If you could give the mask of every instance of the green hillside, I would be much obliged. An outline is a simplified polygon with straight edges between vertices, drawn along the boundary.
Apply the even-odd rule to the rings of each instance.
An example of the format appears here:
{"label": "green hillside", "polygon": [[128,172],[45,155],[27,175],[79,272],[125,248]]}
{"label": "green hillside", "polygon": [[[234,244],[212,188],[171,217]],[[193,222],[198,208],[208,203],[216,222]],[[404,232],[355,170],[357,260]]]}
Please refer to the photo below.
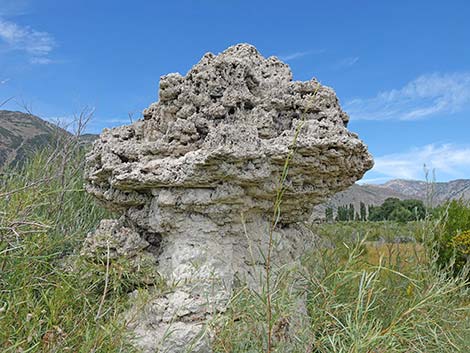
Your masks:
{"label": "green hillside", "polygon": [[[27,156],[29,156],[34,152],[42,149],[48,146],[52,146],[61,141],[63,141],[72,136],[69,132],[32,114],[15,111],[0,110],[0,168],[9,164],[17,165],[23,163]],[[83,141],[93,141],[97,135],[87,134],[82,137]]]}

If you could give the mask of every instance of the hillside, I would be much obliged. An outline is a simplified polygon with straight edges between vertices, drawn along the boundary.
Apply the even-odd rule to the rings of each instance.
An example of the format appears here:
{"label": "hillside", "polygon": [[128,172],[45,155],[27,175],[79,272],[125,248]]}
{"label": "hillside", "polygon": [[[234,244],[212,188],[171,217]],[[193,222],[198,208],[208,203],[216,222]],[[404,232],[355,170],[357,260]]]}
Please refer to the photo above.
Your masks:
{"label": "hillside", "polygon": [[470,200],[470,179],[462,179],[444,182],[427,183],[423,181],[411,180],[395,179],[382,184],[375,185],[371,184],[355,184],[346,190],[336,194],[326,202],[316,207],[314,213],[314,218],[323,218],[326,207],[330,206],[335,209],[339,206],[353,204],[357,212],[361,201],[368,205],[381,205],[388,197],[394,197],[400,199],[418,199],[433,205],[437,205],[449,200],[457,199]]}
{"label": "hillside", "polygon": [[429,200],[433,202],[433,204],[439,204],[448,200],[459,199],[470,200],[470,179],[460,179],[447,182],[437,182],[429,185],[423,181],[419,181],[396,179],[397,180],[392,180],[380,186],[383,190],[392,190],[407,196],[407,198],[413,198],[420,199],[424,201]]}
{"label": "hillside", "polygon": [[[8,164],[19,164],[32,152],[67,136],[71,136],[71,134],[65,130],[34,115],[15,111],[0,110],[0,168]],[[97,136],[88,134],[83,136],[83,141],[93,141]]]}
{"label": "hillside", "polygon": [[336,204],[354,203],[356,201],[362,201],[367,204],[381,204],[387,197],[395,197],[401,199],[417,199],[425,201],[431,201],[435,204],[439,204],[448,200],[459,199],[470,200],[470,179],[462,179],[445,182],[441,182],[427,183],[423,181],[411,180],[395,179],[382,184],[376,185],[366,184],[360,185],[356,184],[347,190],[337,194],[333,197],[331,201]]}

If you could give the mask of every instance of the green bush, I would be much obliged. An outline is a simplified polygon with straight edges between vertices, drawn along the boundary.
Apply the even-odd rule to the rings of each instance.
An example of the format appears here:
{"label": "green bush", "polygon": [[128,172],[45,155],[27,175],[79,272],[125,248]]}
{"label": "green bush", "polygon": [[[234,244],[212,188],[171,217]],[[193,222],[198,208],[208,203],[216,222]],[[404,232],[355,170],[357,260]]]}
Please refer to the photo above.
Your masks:
{"label": "green bush", "polygon": [[399,206],[393,210],[390,214],[388,218],[390,220],[391,220],[404,223],[408,221],[412,220],[413,214],[409,210],[402,206]]}
{"label": "green bush", "polygon": [[456,265],[463,268],[470,260],[470,229],[460,233],[452,238],[451,244],[455,250],[457,259]]}
{"label": "green bush", "polygon": [[371,221],[383,221],[387,220],[389,221],[406,222],[420,220],[424,219],[426,214],[426,210],[422,201],[418,200],[400,200],[396,198],[387,198],[381,206],[373,206],[369,207],[369,215],[368,219]]}
{"label": "green bush", "polygon": [[461,200],[453,200],[441,206],[434,211],[434,216],[440,224],[433,239],[433,245],[437,254],[437,263],[442,268],[450,268],[453,273],[457,274],[465,269],[465,267],[469,261],[468,254],[463,250],[462,246],[466,243],[466,238],[470,229],[470,208],[468,204]]}

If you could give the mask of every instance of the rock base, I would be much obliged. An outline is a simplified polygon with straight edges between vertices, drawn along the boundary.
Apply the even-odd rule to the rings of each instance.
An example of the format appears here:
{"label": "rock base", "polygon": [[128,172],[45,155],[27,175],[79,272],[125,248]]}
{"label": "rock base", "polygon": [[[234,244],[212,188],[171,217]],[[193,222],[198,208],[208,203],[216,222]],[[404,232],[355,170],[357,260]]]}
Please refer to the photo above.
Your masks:
{"label": "rock base", "polygon": [[[129,327],[136,335],[135,344],[145,352],[211,352],[210,345],[213,333],[209,324],[214,317],[226,310],[233,293],[238,288],[246,286],[254,290],[260,290],[265,284],[265,261],[268,250],[270,222],[262,217],[257,217],[246,220],[240,217],[240,222],[219,227],[208,217],[187,215],[184,227],[175,228],[172,233],[162,238],[160,247],[152,250],[159,254],[154,256],[156,269],[164,279],[169,289],[165,294],[142,296],[133,292],[134,305],[126,315]],[[283,225],[282,229],[277,229],[273,234],[272,260],[274,265],[282,262],[284,266],[298,266],[300,257],[314,242],[314,235],[303,225]],[[111,238],[118,239],[124,238],[116,226],[116,221],[102,221],[107,227],[100,227],[95,234],[95,238],[101,242],[107,229],[112,232]],[[144,240],[140,241],[133,236],[133,243],[138,245],[141,252],[147,252]],[[127,227],[121,227],[123,233],[136,235]],[[94,235],[90,235],[86,244],[97,244],[93,240]],[[96,250],[96,246],[87,248]],[[126,251],[132,253],[132,248]]]}

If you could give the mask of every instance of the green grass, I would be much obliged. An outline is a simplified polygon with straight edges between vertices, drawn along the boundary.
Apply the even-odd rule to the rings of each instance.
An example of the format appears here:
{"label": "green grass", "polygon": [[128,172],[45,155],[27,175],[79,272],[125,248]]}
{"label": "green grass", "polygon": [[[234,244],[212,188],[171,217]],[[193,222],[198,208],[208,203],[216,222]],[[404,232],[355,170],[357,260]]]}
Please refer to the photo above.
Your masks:
{"label": "green grass", "polygon": [[312,226],[313,231],[325,238],[331,239],[337,242],[345,241],[349,242],[353,239],[358,240],[365,239],[369,241],[375,241],[382,240],[386,242],[392,242],[398,237],[414,239],[421,242],[423,234],[423,222],[417,221],[404,223],[389,221],[367,222],[355,221],[353,222],[341,222],[316,224]]}
{"label": "green grass", "polygon": [[[21,170],[5,170],[0,177],[0,352],[133,352],[121,313],[127,308],[127,292],[139,286],[135,276],[125,262],[111,262],[107,267],[105,261],[83,259],[77,254],[85,235],[96,226],[100,219],[110,216],[84,192],[82,176],[84,153],[78,149],[54,156],[51,148],[35,155]],[[109,284],[107,291],[104,291],[107,268]],[[96,318],[102,298],[104,298],[100,317]]]}
{"label": "green grass", "polygon": [[[272,294],[274,330],[278,327],[281,333],[273,343],[273,352],[352,353],[467,352],[470,342],[470,294],[469,285],[464,275],[453,277],[438,267],[432,252],[419,243],[395,244],[389,243],[379,244],[366,241],[369,233],[363,222],[358,222],[356,230],[353,223],[315,226],[316,232],[330,246],[318,248],[305,256],[302,268],[288,272],[281,268],[276,269],[276,281]],[[267,295],[243,288],[234,296],[230,309],[223,318],[216,323],[217,333],[215,352],[261,352],[266,350],[266,331],[264,313]],[[305,325],[286,341],[285,324],[297,316],[299,298],[307,298],[307,312],[303,319]],[[380,229],[387,231],[415,229],[416,238],[434,228],[424,222],[420,224],[385,224],[370,229],[373,235]],[[361,234],[365,238],[354,240],[353,234]]]}

